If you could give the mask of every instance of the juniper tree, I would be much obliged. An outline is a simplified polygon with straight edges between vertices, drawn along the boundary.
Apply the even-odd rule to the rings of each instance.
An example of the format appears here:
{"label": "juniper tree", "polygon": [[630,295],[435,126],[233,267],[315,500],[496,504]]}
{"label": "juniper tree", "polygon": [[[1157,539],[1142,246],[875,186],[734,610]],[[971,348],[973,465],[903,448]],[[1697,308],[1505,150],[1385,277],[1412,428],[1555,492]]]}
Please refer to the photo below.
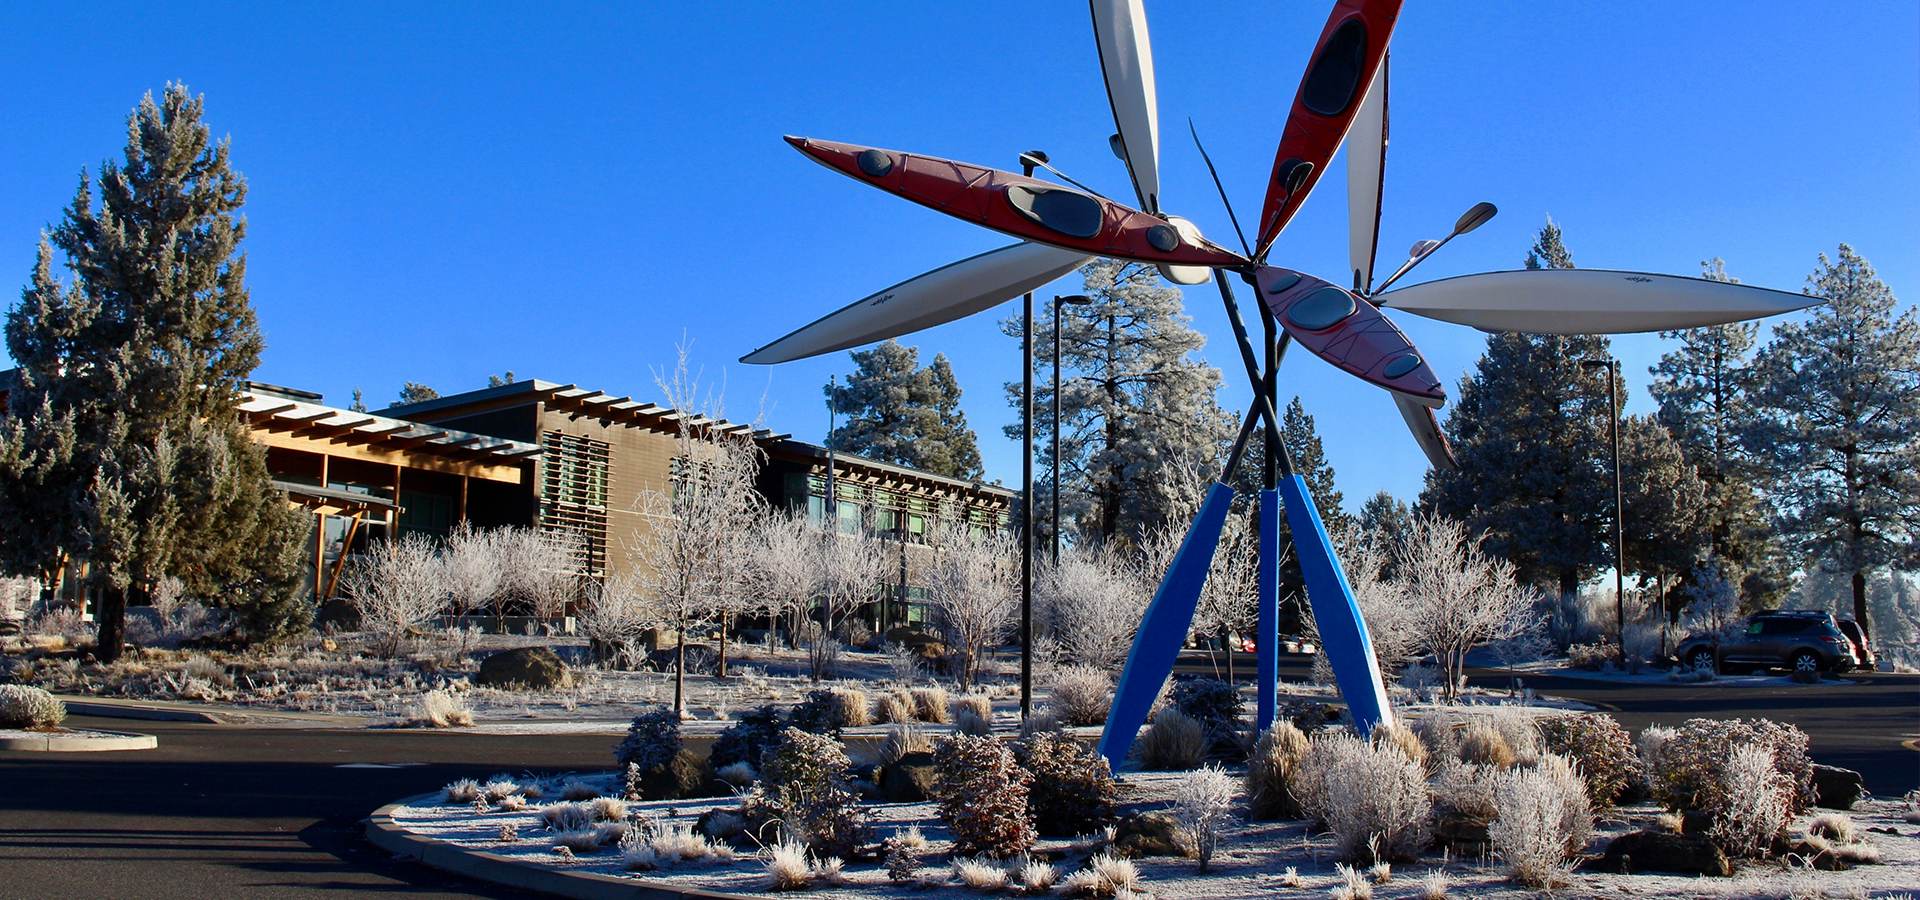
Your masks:
{"label": "juniper tree", "polygon": [[[1198,466],[1217,457],[1236,425],[1216,401],[1221,372],[1197,356],[1206,338],[1189,326],[1180,291],[1161,283],[1152,267],[1101,258],[1081,269],[1085,293],[1094,301],[1086,306],[1061,306],[1062,410],[1060,460],[1063,531],[1093,542],[1138,543],[1153,528],[1190,507],[1195,498],[1179,495],[1192,488],[1186,481],[1162,477],[1167,471]],[[1044,304],[1034,323],[1036,364],[1044,368],[1052,363],[1053,304]],[[1037,435],[1046,435],[1052,423],[1052,386],[1036,381],[1034,427]],[[1024,324],[1015,316],[1002,322],[1003,333],[1019,338]],[[1045,470],[1052,461],[1049,442],[1040,441],[1037,465]],[[1005,387],[1010,406],[1020,409],[1020,384]],[[1004,429],[1010,439],[1021,437],[1018,421]]]}
{"label": "juniper tree", "polygon": [[[1658,418],[1680,446],[1705,487],[1703,524],[1710,554],[1722,565],[1732,565],[1748,605],[1767,606],[1786,587],[1788,575],[1763,488],[1764,463],[1743,448],[1738,436],[1753,420],[1752,394],[1756,387],[1751,358],[1759,326],[1752,323],[1734,323],[1687,330],[1662,332],[1660,337],[1680,343],[1649,370],[1655,376],[1649,390],[1659,405]],[[1723,261],[1718,258],[1703,263],[1703,279],[1739,283],[1726,274]]]}
{"label": "juniper tree", "polygon": [[[1534,335],[1503,333],[1491,335],[1473,374],[1462,381],[1453,409],[1443,424],[1461,465],[1457,470],[1430,469],[1420,500],[1421,507],[1462,521],[1471,532],[1486,532],[1486,550],[1513,563],[1521,582],[1555,586],[1562,597],[1568,597],[1607,560],[1603,536],[1612,508],[1611,486],[1602,464],[1607,458],[1607,386],[1601,375],[1578,364],[1582,359],[1606,357],[1611,342],[1599,335]],[[1526,261],[1527,268],[1572,268],[1572,259],[1551,219],[1538,235]]]}
{"label": "juniper tree", "polygon": [[910,466],[953,478],[980,478],[982,466],[976,438],[959,406],[961,392],[946,356],[938,353],[929,367],[919,367],[917,350],[890,339],[876,346],[849,354],[857,367],[843,386],[829,385],[824,390],[834,410],[847,416],[826,439],[829,447],[873,459]]}
{"label": "juniper tree", "polygon": [[[158,102],[148,93],[130,116],[124,162],[103,162],[97,183],[85,173],[64,218],[42,240],[28,287],[7,318],[7,345],[18,366],[0,458],[0,494],[5,503],[0,560],[9,571],[50,576],[67,560],[85,563],[86,583],[99,590],[99,655],[109,661],[120,655],[128,596],[145,597],[165,575],[180,577],[190,591],[236,609],[249,636],[262,639],[306,625],[297,592],[306,522],[271,485],[263,448],[253,443],[234,408],[264,345],[244,285],[245,179],[230,167],[228,141],[214,142],[202,120],[203,100],[170,83]],[[54,271],[55,248],[72,278],[64,282]]]}
{"label": "juniper tree", "polygon": [[1920,530],[1920,319],[1911,308],[1895,316],[1897,301],[1866,260],[1844,243],[1834,261],[1823,254],[1805,292],[1828,301],[1813,309],[1806,321],[1780,324],[1756,362],[1760,386],[1753,399],[1760,414],[1741,436],[1745,448],[1766,462],[1775,474],[1782,532],[1799,552],[1804,565],[1851,576],[1854,617],[1869,631],[1868,576],[1890,566],[1916,566],[1915,536]]}

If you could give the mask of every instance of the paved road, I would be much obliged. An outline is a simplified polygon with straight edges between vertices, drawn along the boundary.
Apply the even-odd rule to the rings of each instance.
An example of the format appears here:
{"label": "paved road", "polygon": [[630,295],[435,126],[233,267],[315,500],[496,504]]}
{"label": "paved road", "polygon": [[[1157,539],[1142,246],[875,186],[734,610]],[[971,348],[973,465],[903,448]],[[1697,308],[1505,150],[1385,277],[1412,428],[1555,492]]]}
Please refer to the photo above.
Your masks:
{"label": "paved road", "polygon": [[[435,788],[457,778],[533,770],[544,773],[605,768],[612,738],[587,735],[480,735],[410,731],[296,729],[74,718],[73,726],[157,733],[161,749],[131,753],[63,754],[0,752],[0,900],[58,897],[272,900],[377,892],[427,898],[477,897],[522,900],[532,895],[468,881],[386,856],[363,841],[361,819],[387,801]],[[1892,797],[1920,785],[1920,753],[1901,745],[1920,734],[1920,676],[1869,674],[1815,686],[1627,684],[1535,676],[1530,686],[1603,705],[1633,729],[1652,722],[1675,724],[1695,715],[1762,716],[1793,722],[1810,733],[1816,760],[1862,770],[1873,792]],[[338,768],[352,763],[426,763],[404,768]],[[1305,677],[1305,667],[1289,665],[1285,677]],[[1503,676],[1482,672],[1476,676],[1504,686]]]}

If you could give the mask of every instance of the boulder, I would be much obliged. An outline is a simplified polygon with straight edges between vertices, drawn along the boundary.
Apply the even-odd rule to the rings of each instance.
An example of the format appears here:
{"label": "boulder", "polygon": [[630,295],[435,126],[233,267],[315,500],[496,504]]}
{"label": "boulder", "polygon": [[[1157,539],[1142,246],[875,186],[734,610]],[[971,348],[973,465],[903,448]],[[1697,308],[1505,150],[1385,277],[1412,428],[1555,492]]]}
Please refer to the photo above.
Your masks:
{"label": "boulder", "polygon": [[491,654],[482,660],[475,680],[478,684],[501,688],[533,690],[550,690],[573,687],[573,680],[570,668],[550,648],[538,646],[512,649]]}
{"label": "boulder", "polygon": [[1707,875],[1723,877],[1732,875],[1731,865],[1723,851],[1707,838],[1696,835],[1649,831],[1627,833],[1610,842],[1603,856],[1594,867],[1599,870],[1630,874],[1658,872]]}
{"label": "boulder", "polygon": [[1827,808],[1845,810],[1851,809],[1866,793],[1862,775],[1857,771],[1814,763],[1812,778],[1815,805]]}
{"label": "boulder", "polygon": [[643,801],[678,800],[723,796],[727,794],[726,786],[717,777],[704,758],[690,750],[682,748],[672,760],[644,772],[637,772],[630,765],[627,780],[627,799]]}
{"label": "boulder", "polygon": [[1802,865],[1818,870],[1827,871],[1845,871],[1854,868],[1852,864],[1839,858],[1833,851],[1831,847],[1804,842],[1794,842],[1788,844],[1778,855],[1785,858],[1787,854],[1792,854],[1800,860]]}
{"label": "boulder", "polygon": [[930,799],[935,779],[935,772],[932,753],[926,752],[907,753],[900,759],[881,768],[877,777],[881,797],[887,802],[898,803],[918,803]]}
{"label": "boulder", "polygon": [[1433,836],[1436,844],[1447,848],[1457,857],[1473,857],[1482,855],[1490,849],[1489,824],[1484,819],[1449,811],[1437,817],[1434,824]]}
{"label": "boulder", "polygon": [[1186,853],[1178,839],[1178,825],[1170,815],[1157,812],[1141,812],[1124,817],[1115,827],[1115,836],[1110,849],[1115,855],[1130,858],[1157,856],[1184,857]]}

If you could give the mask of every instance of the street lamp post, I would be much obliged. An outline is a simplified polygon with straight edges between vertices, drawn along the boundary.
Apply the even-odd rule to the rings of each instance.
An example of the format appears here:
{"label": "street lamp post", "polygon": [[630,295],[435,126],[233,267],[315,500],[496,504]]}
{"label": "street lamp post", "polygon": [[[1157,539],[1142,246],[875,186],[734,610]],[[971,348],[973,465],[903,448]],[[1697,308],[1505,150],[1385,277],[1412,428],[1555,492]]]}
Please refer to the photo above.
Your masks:
{"label": "street lamp post", "polygon": [[1061,540],[1060,485],[1060,423],[1062,414],[1061,389],[1061,305],[1089,305],[1093,300],[1085,295],[1055,295],[1053,308],[1052,367],[1051,495],[1051,562],[1057,567],[1059,563]]}
{"label": "street lamp post", "polygon": [[[1026,721],[1031,712],[1032,676],[1032,607],[1033,435],[1033,293],[1029,291],[1023,295],[1022,339],[1023,363],[1022,425],[1023,441],[1023,475],[1021,501],[1021,683],[1020,707],[1022,722]],[[1019,160],[1025,176],[1031,177],[1035,168],[1049,160],[1043,151],[1032,150],[1021,153]]]}
{"label": "street lamp post", "polygon": [[1582,367],[1590,369],[1604,369],[1608,372],[1609,426],[1615,500],[1614,539],[1616,582],[1616,614],[1622,664],[1625,662],[1624,601],[1623,575],[1624,565],[1624,519],[1619,428],[1618,398],[1619,364],[1617,358],[1581,360]]}

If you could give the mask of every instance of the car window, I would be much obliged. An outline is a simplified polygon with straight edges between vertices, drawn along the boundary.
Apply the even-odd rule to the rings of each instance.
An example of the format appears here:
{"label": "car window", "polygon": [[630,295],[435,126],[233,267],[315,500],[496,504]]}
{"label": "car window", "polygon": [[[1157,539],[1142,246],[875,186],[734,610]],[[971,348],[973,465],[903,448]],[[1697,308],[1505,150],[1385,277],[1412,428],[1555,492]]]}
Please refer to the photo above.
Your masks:
{"label": "car window", "polygon": [[1761,623],[1762,629],[1759,633],[1763,635],[1786,635],[1798,633],[1806,629],[1812,623],[1783,618],[1765,620]]}
{"label": "car window", "polygon": [[1757,635],[1762,633],[1763,623],[1758,621],[1749,623],[1746,632],[1749,635]]}

